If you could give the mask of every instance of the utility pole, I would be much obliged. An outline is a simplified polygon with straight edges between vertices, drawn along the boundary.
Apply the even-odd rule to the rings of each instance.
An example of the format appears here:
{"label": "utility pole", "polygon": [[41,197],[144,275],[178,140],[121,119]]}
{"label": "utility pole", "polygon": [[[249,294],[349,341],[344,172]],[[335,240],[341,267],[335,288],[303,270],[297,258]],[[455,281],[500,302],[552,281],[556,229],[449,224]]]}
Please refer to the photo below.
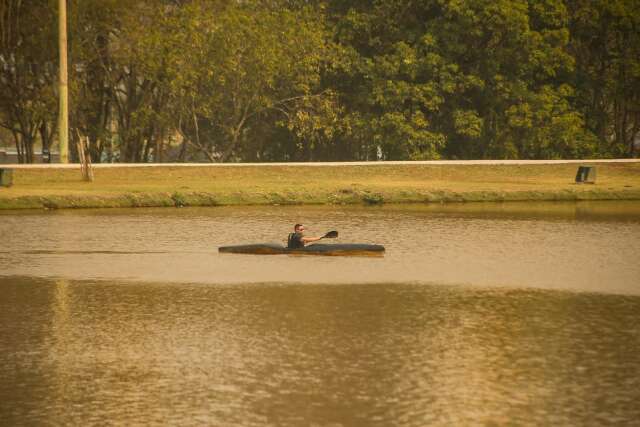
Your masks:
{"label": "utility pole", "polygon": [[68,81],[67,58],[67,21],[66,0],[59,0],[59,151],[61,163],[69,163],[68,147],[69,131],[68,106]]}

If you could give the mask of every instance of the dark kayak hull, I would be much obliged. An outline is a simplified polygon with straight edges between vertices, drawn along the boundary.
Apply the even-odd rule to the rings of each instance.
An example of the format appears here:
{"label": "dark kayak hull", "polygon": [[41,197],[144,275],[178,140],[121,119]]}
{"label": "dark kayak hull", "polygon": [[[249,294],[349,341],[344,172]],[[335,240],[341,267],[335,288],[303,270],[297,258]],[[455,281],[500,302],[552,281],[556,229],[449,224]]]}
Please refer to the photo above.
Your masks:
{"label": "dark kayak hull", "polygon": [[383,245],[365,244],[314,244],[298,249],[289,249],[279,244],[263,243],[258,244],[254,244],[227,246],[218,247],[219,252],[224,253],[254,254],[265,255],[277,255],[281,254],[302,255],[354,256],[361,255],[380,255],[384,254],[385,249]]}

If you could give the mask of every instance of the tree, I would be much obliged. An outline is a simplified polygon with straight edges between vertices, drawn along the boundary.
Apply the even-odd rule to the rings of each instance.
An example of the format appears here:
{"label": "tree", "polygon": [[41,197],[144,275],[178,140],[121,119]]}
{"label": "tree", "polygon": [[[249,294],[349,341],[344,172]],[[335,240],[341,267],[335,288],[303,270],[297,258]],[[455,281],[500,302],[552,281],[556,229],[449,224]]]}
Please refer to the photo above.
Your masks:
{"label": "tree", "polygon": [[[333,5],[337,41],[343,47],[346,59],[332,80],[338,85],[348,111],[362,134],[358,139],[375,143],[364,151],[371,153],[371,148],[380,149],[385,158],[525,158],[591,155],[593,146],[589,132],[584,132],[582,118],[571,104],[573,94],[570,77],[573,70],[573,61],[568,50],[567,10],[561,1],[543,0],[537,1],[435,1],[415,2],[400,0],[392,2],[374,1],[372,5],[357,3],[347,10],[338,2]],[[558,140],[545,141],[550,135]],[[576,140],[585,144],[567,143]]]}
{"label": "tree", "polygon": [[50,147],[55,130],[56,116],[54,85],[57,76],[56,19],[54,6],[49,2],[30,0],[1,0],[0,5],[0,94],[0,126],[10,130],[13,135],[20,163],[32,163],[34,159],[34,145],[39,137],[44,147]]}
{"label": "tree", "polygon": [[[633,140],[640,132],[640,12],[637,1],[567,0],[355,0],[347,2],[334,0],[156,0],[70,0],[70,44],[71,136],[88,136],[92,161],[233,161],[478,158],[568,158],[602,156],[634,156]],[[57,57],[55,42],[55,0],[0,0],[0,125],[12,132],[21,161],[32,161],[36,141],[50,147],[55,130]]]}
{"label": "tree", "polygon": [[179,119],[178,128],[185,140],[195,152],[206,156],[208,161],[225,161],[249,157],[262,158],[278,152],[271,147],[267,150],[260,142],[260,138],[274,133],[277,126],[296,130],[296,135],[301,137],[310,131],[303,123],[330,108],[331,93],[319,89],[319,71],[326,47],[322,23],[311,9],[292,10],[251,2],[219,4],[215,2],[193,1],[180,8],[176,16],[167,22],[167,38],[158,38],[159,46],[170,46],[167,61],[163,64],[171,82],[171,95],[176,115]]}
{"label": "tree", "polygon": [[637,1],[628,0],[601,1],[597,0],[568,2],[570,9],[571,49],[576,61],[576,72],[573,78],[577,89],[576,106],[584,114],[587,128],[598,136],[599,144],[598,150],[602,155],[621,156],[634,156],[633,140],[640,132],[640,6]]}

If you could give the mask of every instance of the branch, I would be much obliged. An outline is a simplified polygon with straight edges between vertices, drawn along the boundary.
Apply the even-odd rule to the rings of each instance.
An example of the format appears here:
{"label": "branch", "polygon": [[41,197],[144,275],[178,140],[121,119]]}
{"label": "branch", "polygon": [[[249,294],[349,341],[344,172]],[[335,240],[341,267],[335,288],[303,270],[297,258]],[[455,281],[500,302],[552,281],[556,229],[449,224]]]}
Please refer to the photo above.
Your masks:
{"label": "branch", "polygon": [[183,140],[188,144],[191,145],[197,149],[205,154],[211,163],[215,163],[217,161],[216,160],[210,152],[204,147],[199,143],[196,143],[191,140],[184,132],[180,123],[177,129],[178,133],[182,136]]}
{"label": "branch", "polygon": [[[329,91],[326,90],[317,94],[307,95],[303,95],[287,98],[285,98],[275,102],[274,104],[264,109],[266,110],[270,109],[274,109],[278,110],[277,106],[283,105],[289,102],[301,99],[314,98],[318,98],[323,96]],[[259,113],[264,110],[257,110],[250,114],[247,118],[251,117]],[[278,111],[282,111],[281,109]]]}
{"label": "branch", "polygon": [[9,123],[10,122],[0,121],[0,127],[2,127],[13,132],[20,133],[22,133],[20,129],[15,127],[16,126]]}

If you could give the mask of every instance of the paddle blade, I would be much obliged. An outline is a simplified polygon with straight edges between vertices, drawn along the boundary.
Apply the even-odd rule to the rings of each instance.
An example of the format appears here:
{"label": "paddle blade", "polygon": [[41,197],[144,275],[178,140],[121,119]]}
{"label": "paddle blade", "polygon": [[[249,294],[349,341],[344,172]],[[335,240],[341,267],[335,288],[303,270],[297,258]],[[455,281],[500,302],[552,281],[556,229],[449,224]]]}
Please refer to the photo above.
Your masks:
{"label": "paddle blade", "polygon": [[338,236],[338,232],[336,231],[331,231],[327,233],[322,237],[327,238],[337,238]]}

